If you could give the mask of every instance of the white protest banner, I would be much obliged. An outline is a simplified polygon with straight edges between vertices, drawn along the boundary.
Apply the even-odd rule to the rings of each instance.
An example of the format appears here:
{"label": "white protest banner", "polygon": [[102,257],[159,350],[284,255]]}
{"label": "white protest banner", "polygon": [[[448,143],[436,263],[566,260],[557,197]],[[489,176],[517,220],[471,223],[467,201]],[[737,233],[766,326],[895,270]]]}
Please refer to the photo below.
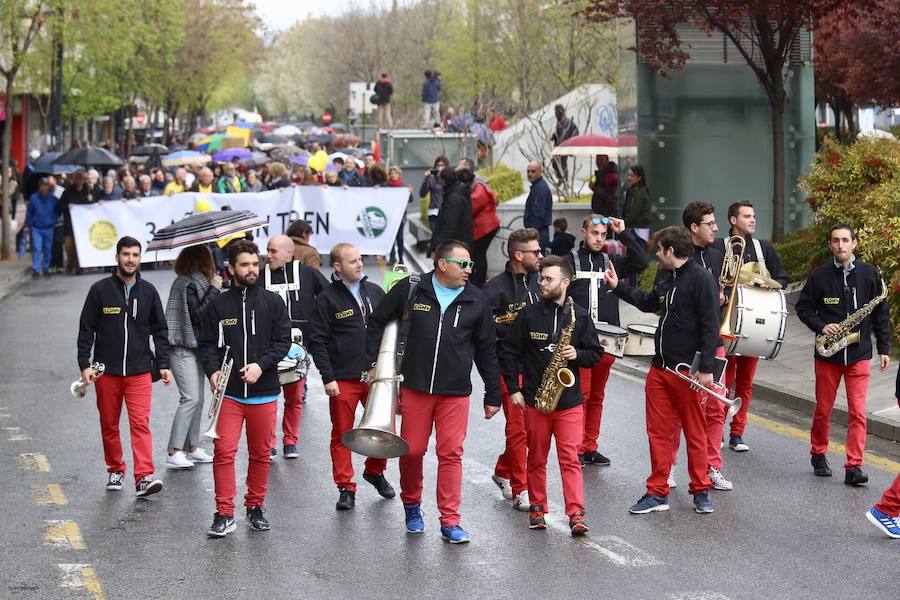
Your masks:
{"label": "white protest banner", "polygon": [[[283,233],[292,221],[302,218],[312,226],[311,244],[326,255],[337,242],[348,242],[357,246],[363,255],[389,255],[406,208],[410,192],[405,188],[348,188],[317,186],[298,186],[257,193],[225,194],[186,193],[165,197],[155,197],[126,201],[108,201],[102,204],[74,205],[70,208],[80,267],[111,266],[115,264],[115,243],[125,234],[136,238],[146,246],[156,231],[194,213],[198,200],[204,200],[215,209],[247,209],[266,220],[269,225],[250,232],[264,253],[269,236]],[[143,262],[175,260],[177,250],[143,253]]]}

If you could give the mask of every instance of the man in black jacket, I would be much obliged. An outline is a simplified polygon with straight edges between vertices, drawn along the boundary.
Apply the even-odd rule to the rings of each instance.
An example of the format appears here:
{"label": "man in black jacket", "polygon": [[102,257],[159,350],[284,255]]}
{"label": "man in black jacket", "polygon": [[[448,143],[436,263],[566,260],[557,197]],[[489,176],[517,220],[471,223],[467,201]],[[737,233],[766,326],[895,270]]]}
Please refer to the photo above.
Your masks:
{"label": "man in black jacket", "polygon": [[617,296],[645,312],[661,312],[655,340],[655,350],[646,384],[646,424],[651,456],[651,473],[647,480],[647,493],[628,510],[635,515],[668,510],[668,479],[673,454],[672,427],[676,415],[680,420],[685,434],[690,478],[689,493],[694,495],[695,511],[701,514],[714,512],[708,491],[711,486],[707,470],[706,431],[704,406],[690,384],[671,371],[681,363],[693,364],[696,353],[700,354],[699,367],[695,377],[699,384],[708,388],[713,384],[713,372],[719,329],[719,299],[718,286],[713,276],[691,257],[693,249],[690,233],[682,227],[672,226],[657,232],[653,239],[660,268],[670,272],[670,276],[657,281],[649,294],[620,281],[613,265],[606,272],[607,283]]}
{"label": "man in black jacket", "polygon": [[[550,256],[542,261],[540,281],[541,302],[527,306],[516,319],[505,336],[499,354],[504,378],[513,406],[524,411],[528,445],[527,472],[530,498],[529,525],[531,529],[545,529],[544,515],[547,509],[546,468],[551,437],[555,438],[565,501],[565,510],[573,537],[589,532],[584,519],[583,479],[579,456],[584,429],[581,389],[574,385],[565,389],[553,413],[545,414],[535,409],[535,396],[542,383],[546,369],[555,353],[564,328],[570,326],[572,316],[564,307],[566,294],[574,273],[564,257]],[[577,381],[580,368],[588,369],[599,361],[604,352],[586,310],[573,304],[575,322],[570,341],[560,352]],[[519,374],[523,374],[524,386],[519,384]]]}
{"label": "man in black jacket", "polygon": [[[162,481],[153,477],[152,440],[150,422],[153,359],[164,382],[167,386],[173,381],[169,365],[169,349],[166,320],[158,293],[153,285],[141,279],[138,273],[142,245],[134,238],[126,236],[119,240],[116,247],[117,266],[113,275],[92,285],[85,300],[80,320],[78,340],[78,361],[84,383],[96,383],[97,400],[105,458],[108,470],[107,490],[121,490],[125,473],[119,429],[120,412],[124,401],[128,415],[134,464],[134,473],[137,497],[144,497],[160,491],[163,486]],[[92,367],[91,351],[93,346],[93,361],[105,365],[103,376],[98,378]],[[149,340],[152,335],[156,353],[151,350]]]}
{"label": "man in black jacket", "polygon": [[[728,214],[730,226],[729,236],[743,236],[746,242],[743,259],[744,264],[756,261],[760,263],[761,270],[768,271],[771,278],[781,284],[783,288],[787,286],[789,279],[776,250],[770,242],[753,237],[756,230],[756,219],[753,205],[748,201],[739,201],[729,205]],[[726,374],[726,385],[729,390],[734,386],[734,396],[743,398],[741,408],[732,418],[730,427],[729,448],[737,452],[748,451],[749,447],[743,439],[753,388],[753,380],[759,359],[755,357],[745,356],[729,356]],[[715,243],[716,248],[725,254],[725,239],[717,239]]]}
{"label": "man in black jacket", "polygon": [[[584,241],[566,257],[576,277],[569,288],[569,294],[577,304],[586,310],[594,324],[606,323],[618,327],[620,323],[619,300],[604,282],[605,272],[609,264],[614,264],[620,277],[636,276],[648,265],[643,243],[631,229],[626,231],[624,220],[592,213],[584,218],[581,233]],[[598,446],[605,389],[615,357],[612,353],[604,353],[600,361],[588,368],[583,368],[580,373],[581,392],[584,399],[584,431],[579,453],[580,464],[610,465],[610,460],[598,451]],[[610,227],[626,247],[627,254],[613,257],[603,251]]]}
{"label": "man in black jacket", "polygon": [[432,253],[443,243],[449,240],[460,241],[471,247],[474,234],[470,193],[468,187],[458,179],[456,172],[452,167],[445,167],[439,174],[443,189],[443,199],[437,221],[437,230],[433,232],[430,249]]}
{"label": "man in black jacket", "polygon": [[[869,480],[861,469],[866,439],[866,418],[865,409],[872,354],[872,334],[876,338],[881,370],[887,369],[889,363],[890,341],[888,304],[882,301],[852,329],[860,338],[829,357],[815,355],[816,405],[811,428],[811,462],[816,476],[832,476],[826,457],[828,447],[830,419],[840,379],[844,379],[847,395],[849,417],[846,446],[845,485],[861,485]],[[884,284],[874,266],[857,259],[854,252],[857,247],[856,235],[848,224],[839,224],[831,228],[829,245],[834,260],[819,267],[811,273],[796,304],[797,315],[814,334],[832,336],[841,331],[839,324],[882,293]]]}
{"label": "man in black jacket", "polygon": [[[507,240],[507,251],[509,258],[504,272],[499,274],[486,283],[482,290],[491,303],[497,330],[497,341],[498,351],[506,332],[519,313],[526,307],[539,301],[538,273],[542,257],[538,231],[532,228],[513,231]],[[501,490],[505,498],[512,501],[516,510],[527,511],[530,505],[528,497],[526,467],[527,443],[523,411],[513,407],[504,381],[501,376],[502,405],[506,421],[505,430],[506,443],[504,451],[497,460],[492,478]]]}
{"label": "man in black jacket", "polygon": [[223,537],[235,529],[234,511],[235,481],[234,460],[241,434],[242,424],[246,421],[248,455],[247,490],[244,501],[250,526],[257,531],[269,530],[270,526],[263,514],[270,463],[270,448],[274,445],[277,402],[280,390],[277,364],[289,351],[291,323],[284,303],[279,297],[257,285],[259,273],[259,250],[255,243],[239,239],[228,247],[229,269],[235,285],[217,297],[206,309],[199,344],[204,369],[215,392],[226,346],[233,363],[218,415],[213,466],[217,510],[208,533],[209,537]]}
{"label": "man in black jacket", "polygon": [[[436,453],[438,458],[437,499],[443,538],[452,543],[467,543],[470,537],[460,525],[459,507],[461,502],[463,440],[466,434],[471,386],[470,376],[473,359],[484,382],[485,389],[484,408],[485,418],[489,419],[500,410],[499,371],[496,354],[496,334],[490,303],[479,288],[467,283],[473,265],[467,245],[451,239],[436,248],[433,271],[422,276],[410,298],[411,279],[406,278],[395,285],[376,309],[368,325],[367,344],[367,361],[373,368],[385,325],[409,312],[408,335],[401,372],[404,378],[401,388],[401,435],[409,444],[409,452],[399,459],[401,493],[406,515],[406,525],[408,533],[422,533],[425,527],[421,510],[423,459],[432,430],[436,432]],[[374,369],[370,369],[369,380],[374,374]]]}
{"label": "man in black jacket", "polygon": [[375,84],[373,102],[376,106],[377,110],[376,115],[376,123],[379,128],[393,128],[392,112],[391,105],[391,99],[394,91],[392,81],[386,72],[381,74],[380,78]]}
{"label": "man in black jacket", "polygon": [[[356,487],[350,450],[342,443],[342,435],[353,427],[356,409],[359,404],[366,405],[369,387],[359,376],[368,369],[366,350],[367,324],[373,312],[384,297],[384,293],[380,287],[368,281],[363,272],[363,261],[358,249],[350,243],[338,243],[330,251],[330,261],[335,273],[335,280],[317,296],[310,326],[310,348],[320,373],[329,402],[332,425],[330,448],[334,481],[340,491],[336,510],[349,510],[354,507]],[[387,463],[386,459],[368,457],[365,462],[363,477],[385,498],[393,498],[396,492],[383,476]]]}
{"label": "man in black jacket", "polygon": [[[291,322],[291,336],[293,341],[299,339],[301,344],[308,344],[310,316],[314,309],[315,298],[329,283],[318,270],[303,264],[294,259],[295,244],[291,238],[286,235],[275,235],[267,243],[267,261],[263,275],[263,285],[266,290],[276,293],[285,302]],[[299,379],[282,385],[285,402],[282,422],[283,442],[283,456],[287,459],[293,459],[299,456],[297,445],[299,437],[303,404],[306,394],[306,379]],[[274,458],[277,452],[273,446],[270,450],[270,455]]]}

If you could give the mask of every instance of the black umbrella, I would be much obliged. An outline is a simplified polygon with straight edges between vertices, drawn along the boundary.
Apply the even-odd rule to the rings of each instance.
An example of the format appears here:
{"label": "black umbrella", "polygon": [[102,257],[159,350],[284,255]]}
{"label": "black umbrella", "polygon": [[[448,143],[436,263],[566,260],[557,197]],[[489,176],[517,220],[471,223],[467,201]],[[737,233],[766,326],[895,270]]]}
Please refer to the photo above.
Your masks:
{"label": "black umbrella", "polygon": [[307,142],[313,143],[313,142],[325,145],[329,144],[335,140],[335,136],[328,134],[314,134],[307,136]]}
{"label": "black umbrella", "polygon": [[282,145],[290,143],[289,139],[283,136],[271,133],[261,136],[258,140],[262,143],[267,143],[275,145]]}
{"label": "black umbrella", "polygon": [[155,152],[159,155],[165,155],[169,153],[169,149],[165,145],[156,143],[149,144],[138,146],[131,151],[131,156],[151,156]]}
{"label": "black umbrella", "polygon": [[347,125],[343,123],[337,122],[339,123],[334,123],[329,126],[336,131],[341,132],[348,132],[349,130]]}
{"label": "black umbrella", "polygon": [[316,127],[316,124],[310,121],[302,121],[300,122],[294,123],[295,126],[302,130],[306,130],[311,128]]}
{"label": "black umbrella", "polygon": [[121,158],[114,154],[102,148],[92,147],[86,147],[71,150],[56,158],[52,163],[57,165],[66,164],[70,164],[86,166],[120,166],[125,164]]}
{"label": "black umbrella", "polygon": [[225,237],[266,225],[267,221],[248,210],[224,210],[199,213],[185,218],[173,224],[158,230],[147,247],[147,251],[162,250],[213,242]]}
{"label": "black umbrella", "polygon": [[74,172],[78,167],[77,165],[54,164],[55,159],[63,154],[60,152],[47,152],[40,157],[31,164],[31,170],[36,173],[41,174],[55,174]]}

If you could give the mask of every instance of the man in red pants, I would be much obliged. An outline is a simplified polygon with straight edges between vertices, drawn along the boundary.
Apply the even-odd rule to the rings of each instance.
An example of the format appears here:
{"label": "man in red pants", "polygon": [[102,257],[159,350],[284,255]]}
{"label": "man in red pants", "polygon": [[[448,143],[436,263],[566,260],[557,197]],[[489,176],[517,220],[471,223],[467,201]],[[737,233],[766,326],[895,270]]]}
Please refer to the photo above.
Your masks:
{"label": "man in red pants", "polygon": [[229,270],[235,285],[217,297],[206,309],[199,344],[203,365],[214,391],[222,374],[220,370],[226,346],[233,364],[218,414],[213,465],[216,505],[213,522],[208,532],[208,537],[223,537],[236,529],[234,499],[236,492],[234,464],[242,426],[246,422],[249,462],[246,481],[247,492],[244,498],[248,523],[253,530],[266,531],[271,527],[264,515],[271,450],[275,435],[277,399],[280,391],[277,364],[288,352],[291,342],[290,331],[291,325],[285,305],[278,296],[256,285],[259,275],[259,249],[254,243],[240,239],[228,248]]}
{"label": "man in red pants", "polygon": [[[126,236],[119,240],[116,247],[116,269],[113,275],[92,285],[85,300],[80,320],[78,339],[78,361],[84,383],[95,383],[105,459],[108,471],[107,490],[122,490],[125,468],[119,430],[119,424],[123,401],[127,410],[131,435],[136,493],[137,497],[146,497],[163,489],[162,481],[153,477],[152,440],[150,429],[151,389],[151,359],[154,355],[162,379],[167,386],[173,379],[168,367],[169,349],[166,321],[159,296],[153,285],[141,279],[138,272],[140,266],[141,246],[137,239]],[[105,365],[103,376],[98,378],[91,366],[91,350],[93,346],[93,361]],[[150,349],[150,336],[154,340],[155,354]]]}
{"label": "man in red pants", "polygon": [[[366,334],[368,320],[385,295],[382,289],[365,278],[363,271],[363,260],[357,248],[349,243],[338,243],[330,251],[330,260],[336,279],[318,296],[310,324],[310,347],[329,399],[332,427],[330,444],[334,481],[340,491],[336,510],[351,510],[355,504],[356,485],[350,451],[342,442],[342,435],[353,427],[356,409],[359,404],[366,404],[369,386],[360,380],[361,374],[369,368],[366,362]],[[381,497],[395,498],[395,491],[383,475],[387,464],[387,460],[368,457],[365,462],[364,479],[375,487]]]}
{"label": "man in red pants", "polygon": [[[605,283],[604,274],[609,264],[613,264],[622,278],[637,275],[648,265],[643,241],[638,238],[633,229],[626,231],[624,220],[591,213],[584,219],[581,232],[584,240],[577,250],[573,249],[567,258],[576,277],[568,291],[575,302],[587,311],[593,323],[620,326],[619,300]],[[612,353],[603,353],[601,360],[590,368],[583,368],[579,375],[581,390],[584,401],[584,432],[578,458],[582,465],[610,466],[610,460],[598,451],[598,446],[605,389],[615,357]],[[603,251],[610,228],[627,247],[627,254],[613,257]]]}
{"label": "man in red pants", "polygon": [[[892,486],[884,492],[880,501],[871,509],[866,514],[867,519],[891,538],[900,538],[900,474],[898,474]],[[899,407],[900,405],[900,369],[897,370],[895,397]]]}
{"label": "man in red pants", "polygon": [[[491,279],[482,289],[491,302],[497,330],[497,340],[498,352],[506,331],[524,308],[539,300],[538,271],[542,256],[538,231],[532,228],[513,230],[507,241],[508,262],[504,271]],[[498,458],[492,478],[501,490],[505,498],[512,501],[515,510],[528,511],[530,504],[527,491],[526,466],[527,444],[523,411],[512,406],[506,384],[501,377],[502,405],[506,421],[505,432],[506,442],[504,452]]]}
{"label": "man in red pants", "polygon": [[[579,368],[588,369],[599,361],[603,352],[588,313],[570,300],[566,305],[566,294],[573,275],[570,265],[563,257],[551,256],[542,261],[540,284],[541,302],[527,306],[509,329],[500,348],[502,371],[514,410],[524,410],[528,444],[527,472],[531,503],[529,510],[529,528],[545,530],[545,515],[547,511],[546,470],[551,437],[555,439],[565,502],[565,513],[569,518],[571,534],[577,536],[587,534],[588,527],[585,521],[583,476],[578,454],[583,433],[583,400],[580,387],[574,385],[563,389],[557,407],[547,414],[536,408],[536,396],[543,383],[546,369],[558,351],[577,381]],[[570,340],[561,348],[563,332],[570,330]],[[520,373],[525,385],[519,386]]]}
{"label": "man in red pants", "polygon": [[[783,288],[787,286],[789,279],[777,252],[770,242],[755,238],[756,222],[754,206],[748,201],[739,201],[729,205],[728,214],[730,227],[729,236],[738,235],[744,237],[746,242],[742,263],[759,262],[761,269],[769,272],[772,279],[780,283]],[[728,356],[728,363],[726,371],[726,386],[729,391],[734,387],[734,396],[743,398],[741,408],[732,418],[730,427],[729,448],[737,452],[749,451],[749,446],[743,439],[753,388],[753,381],[759,358],[747,356]],[[721,238],[716,240],[715,247],[725,255],[725,240]]]}
{"label": "man in red pants", "polygon": [[[481,290],[467,281],[474,264],[465,243],[449,239],[437,246],[434,255],[434,270],[423,275],[411,292],[412,281],[408,277],[394,285],[374,312],[368,325],[367,352],[370,366],[374,364],[385,325],[393,320],[408,318],[408,338],[403,353],[400,410],[402,418],[401,435],[409,445],[409,452],[399,459],[401,491],[408,533],[422,533],[425,528],[421,506],[423,483],[423,459],[433,429],[436,437],[435,450],[438,458],[437,499],[443,540],[456,544],[469,542],[470,536],[460,525],[463,442],[466,436],[471,388],[470,376],[473,358],[485,385],[484,413],[487,420],[500,411],[499,367],[497,363],[495,326],[489,302]],[[399,344],[403,344],[405,326],[401,325]],[[374,373],[374,365],[368,374],[370,381]]]}
{"label": "man in red pants", "polygon": [[616,295],[645,312],[661,312],[655,342],[655,354],[646,384],[646,424],[649,441],[652,471],[647,480],[647,493],[628,510],[634,515],[669,510],[667,478],[671,467],[673,449],[672,424],[677,414],[685,435],[690,479],[689,493],[694,496],[695,511],[701,514],[714,512],[708,491],[711,486],[707,469],[707,445],[704,406],[689,383],[673,372],[681,362],[691,365],[699,351],[699,366],[695,380],[707,389],[713,382],[713,369],[719,331],[719,289],[715,278],[697,262],[691,259],[693,247],[689,231],[682,227],[668,227],[656,233],[653,239],[660,268],[670,272],[671,276],[657,281],[649,294],[620,282],[613,266],[607,270],[607,283]]}
{"label": "man in red pants", "polygon": [[847,394],[849,418],[846,446],[845,484],[857,486],[867,482],[869,477],[861,470],[866,438],[866,419],[865,408],[872,355],[872,334],[876,338],[881,370],[888,369],[890,347],[889,312],[887,303],[879,300],[885,286],[876,268],[856,258],[854,252],[857,247],[856,235],[849,225],[839,224],[831,228],[829,246],[834,260],[815,269],[809,276],[796,305],[797,316],[817,335],[833,336],[844,333],[840,324],[865,306],[870,304],[870,314],[858,315],[862,320],[847,329],[856,332],[858,339],[830,356],[816,352],[814,363],[816,382],[816,404],[811,431],[811,462],[816,476],[832,476],[826,457],[829,440],[829,425],[839,383],[843,377]]}
{"label": "man in red pants", "polygon": [[[262,278],[265,289],[279,295],[286,305],[291,322],[291,340],[301,339],[301,344],[308,344],[309,333],[308,329],[310,316],[317,295],[329,284],[319,271],[294,259],[294,241],[286,235],[276,235],[269,239],[267,246],[267,262]],[[299,458],[297,446],[306,390],[305,378],[283,385],[284,407],[282,422],[283,440],[283,456],[287,459]],[[275,457],[277,452],[274,447],[270,449],[271,458]]]}

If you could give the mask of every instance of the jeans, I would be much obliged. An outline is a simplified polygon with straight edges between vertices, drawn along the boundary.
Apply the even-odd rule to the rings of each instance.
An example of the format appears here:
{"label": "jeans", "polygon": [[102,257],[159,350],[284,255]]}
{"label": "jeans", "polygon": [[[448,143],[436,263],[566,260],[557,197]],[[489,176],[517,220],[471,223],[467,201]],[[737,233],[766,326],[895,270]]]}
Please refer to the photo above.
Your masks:
{"label": "jeans", "polygon": [[49,272],[54,232],[53,227],[44,229],[31,227],[32,241],[32,267],[34,272]]}

